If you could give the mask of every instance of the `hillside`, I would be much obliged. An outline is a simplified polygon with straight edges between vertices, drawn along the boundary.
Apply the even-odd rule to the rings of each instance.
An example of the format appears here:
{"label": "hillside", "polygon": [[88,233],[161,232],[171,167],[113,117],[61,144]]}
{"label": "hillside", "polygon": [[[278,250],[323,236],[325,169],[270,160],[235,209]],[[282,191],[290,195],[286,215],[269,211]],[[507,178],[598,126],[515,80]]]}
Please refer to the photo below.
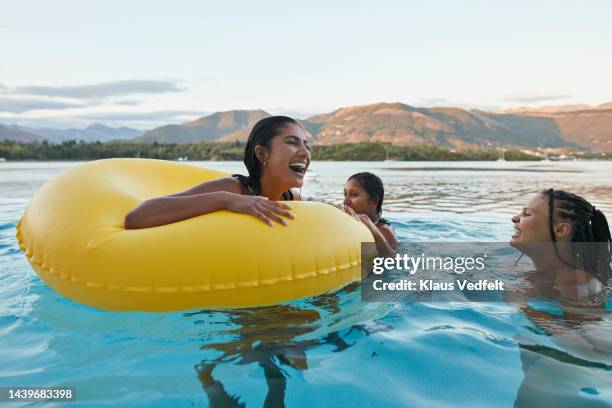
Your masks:
{"label": "hillside", "polygon": [[150,130],[146,132],[141,136],[134,139],[135,142],[141,142],[180,143],[178,144],[195,143],[202,141],[223,141],[246,140],[252,126],[260,119],[271,115],[262,110],[232,110],[234,111],[219,112],[179,125],[167,125]]}
{"label": "hillside", "polygon": [[29,131],[21,128],[17,126],[9,126],[0,124],[0,141],[8,140],[11,141],[16,141],[22,143],[29,143],[37,141],[43,142],[44,137]]}
{"label": "hillside", "polygon": [[26,143],[37,141],[41,142],[46,141],[50,143],[59,143],[70,140],[78,140],[88,142],[93,142],[97,141],[104,142],[123,139],[131,139],[141,134],[141,131],[125,127],[118,128],[114,128],[98,123],[89,126],[83,129],[72,128],[68,129],[42,128],[33,128],[17,126],[8,126],[0,124],[0,140],[11,140]]}
{"label": "hillside", "polygon": [[481,145],[516,146],[524,146],[537,147],[542,146],[557,147],[569,145],[561,137],[555,122],[549,118],[487,113],[482,111],[469,111],[457,108],[416,108],[402,103],[381,103],[369,105],[358,106],[340,109],[329,114],[319,115],[306,119],[305,124],[318,144],[349,143],[367,141],[379,141],[392,143],[396,145],[423,144],[433,144],[445,146]]}

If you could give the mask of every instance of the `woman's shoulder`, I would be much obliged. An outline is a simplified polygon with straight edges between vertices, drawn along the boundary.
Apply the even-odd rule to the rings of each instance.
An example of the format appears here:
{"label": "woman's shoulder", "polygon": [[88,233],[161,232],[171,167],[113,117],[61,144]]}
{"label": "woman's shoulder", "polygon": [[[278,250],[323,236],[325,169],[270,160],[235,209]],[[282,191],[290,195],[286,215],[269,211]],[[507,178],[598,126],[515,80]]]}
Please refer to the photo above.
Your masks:
{"label": "woman's shoulder", "polygon": [[240,194],[248,194],[243,191],[245,187],[237,180],[231,176],[218,179],[212,180],[201,183],[185,191],[170,195],[170,197],[187,196],[220,191],[225,191]]}

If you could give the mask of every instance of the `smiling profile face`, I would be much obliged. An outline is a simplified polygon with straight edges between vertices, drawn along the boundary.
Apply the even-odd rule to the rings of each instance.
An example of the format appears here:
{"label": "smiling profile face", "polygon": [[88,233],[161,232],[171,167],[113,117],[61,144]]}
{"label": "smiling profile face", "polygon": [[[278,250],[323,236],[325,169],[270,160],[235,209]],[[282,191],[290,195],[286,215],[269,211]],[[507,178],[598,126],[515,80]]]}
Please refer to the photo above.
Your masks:
{"label": "smiling profile face", "polygon": [[548,199],[544,194],[538,193],[531,198],[526,204],[521,213],[512,217],[512,221],[515,229],[510,241],[510,245],[514,247],[520,248],[532,243],[536,243],[551,242],[549,222],[549,212]]}
{"label": "smiling profile face", "polygon": [[359,182],[354,179],[349,179],[345,185],[344,190],[344,204],[353,209],[358,214],[366,214],[370,216],[377,214],[377,200],[371,197]]}
{"label": "smiling profile face", "polygon": [[272,139],[267,149],[262,150],[262,158],[265,163],[262,167],[262,176],[274,178],[274,182],[286,189],[302,187],[304,182],[304,176],[310,164],[311,156],[308,146],[308,142],[303,128],[293,123],[287,123],[278,129],[281,131]]}

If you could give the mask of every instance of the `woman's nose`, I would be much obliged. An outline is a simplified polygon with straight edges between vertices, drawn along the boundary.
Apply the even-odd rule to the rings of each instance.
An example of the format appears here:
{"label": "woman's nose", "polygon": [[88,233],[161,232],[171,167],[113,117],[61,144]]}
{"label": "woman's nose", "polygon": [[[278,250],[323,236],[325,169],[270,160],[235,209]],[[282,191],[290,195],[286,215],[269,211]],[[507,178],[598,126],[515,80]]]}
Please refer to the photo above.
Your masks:
{"label": "woman's nose", "polygon": [[298,154],[303,157],[310,157],[311,155],[311,154],[307,147],[303,144],[302,144],[299,149]]}
{"label": "woman's nose", "polygon": [[513,223],[518,223],[520,221],[520,217],[517,215],[516,215],[511,218],[511,219]]}
{"label": "woman's nose", "polygon": [[350,206],[350,200],[347,198],[345,198],[344,201],[344,205],[349,206]]}

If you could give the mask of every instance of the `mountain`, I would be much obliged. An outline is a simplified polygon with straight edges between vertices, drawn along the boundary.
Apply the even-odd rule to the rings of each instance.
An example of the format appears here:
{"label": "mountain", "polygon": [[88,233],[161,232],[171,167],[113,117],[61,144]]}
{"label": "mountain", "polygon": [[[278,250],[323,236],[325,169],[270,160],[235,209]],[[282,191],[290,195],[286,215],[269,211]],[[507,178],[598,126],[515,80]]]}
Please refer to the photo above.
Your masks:
{"label": "mountain", "polygon": [[54,129],[50,128],[28,129],[42,136],[50,142],[55,143],[60,143],[69,140],[82,140],[88,142],[96,142],[94,141],[106,142],[114,140],[132,139],[141,135],[142,131],[137,130],[126,127],[114,128],[98,123],[96,123],[83,129]]}
{"label": "mountain", "polygon": [[465,145],[529,146],[534,147],[544,146],[553,147],[567,146],[572,144],[561,138],[554,121],[548,118],[489,113],[475,110],[469,111],[457,108],[418,108],[400,103],[380,103],[376,104],[343,108],[330,113],[311,117],[304,121],[306,127],[313,135],[316,144],[348,143],[367,141],[377,141],[388,142],[398,145],[421,144],[433,144],[458,147]]}
{"label": "mountain", "polygon": [[[302,121],[313,144],[352,143],[366,141],[382,141],[398,145],[429,144],[458,148],[481,146],[498,147],[565,147],[587,149],[597,152],[612,152],[612,102],[594,106],[581,105],[545,106],[537,108],[522,108],[492,112],[446,107],[422,108],[400,103],[381,103],[341,108],[334,111],[310,117]],[[245,141],[253,125],[259,120],[271,115],[263,110],[233,110],[212,114],[184,124],[163,126],[142,133],[131,128],[113,128],[100,124],[95,124],[83,129],[37,129],[14,126],[0,125],[0,141],[6,139],[26,142],[47,140],[53,143],[61,142],[65,140],[106,141],[121,139],[139,142],[182,143],[196,143],[202,141]]]}
{"label": "mountain", "polygon": [[527,117],[552,120],[555,124],[562,139],[566,141],[599,152],[608,152],[612,151],[612,102],[589,109],[574,111],[546,113],[527,113],[522,115],[522,117]]}
{"label": "mountain", "polygon": [[0,140],[6,139],[19,141],[25,143],[37,141],[41,142],[45,140],[50,143],[59,143],[70,140],[82,140],[88,142],[94,142],[96,141],[105,142],[122,139],[131,139],[142,134],[141,131],[125,127],[118,128],[114,128],[101,124],[97,123],[82,129],[77,129],[31,128],[12,125],[12,126],[0,125]]}
{"label": "mountain", "polygon": [[234,110],[232,111],[219,112],[179,125],[167,125],[150,130],[133,140],[137,142],[146,142],[177,143],[181,144],[188,143],[195,143],[203,141],[229,141],[240,140],[245,141],[252,127],[259,119],[270,116],[270,114],[262,110]]}
{"label": "mountain", "polygon": [[44,137],[32,132],[14,125],[9,126],[0,124],[0,141],[8,140],[15,141],[23,143],[29,143],[37,141],[42,142],[44,139]]}

